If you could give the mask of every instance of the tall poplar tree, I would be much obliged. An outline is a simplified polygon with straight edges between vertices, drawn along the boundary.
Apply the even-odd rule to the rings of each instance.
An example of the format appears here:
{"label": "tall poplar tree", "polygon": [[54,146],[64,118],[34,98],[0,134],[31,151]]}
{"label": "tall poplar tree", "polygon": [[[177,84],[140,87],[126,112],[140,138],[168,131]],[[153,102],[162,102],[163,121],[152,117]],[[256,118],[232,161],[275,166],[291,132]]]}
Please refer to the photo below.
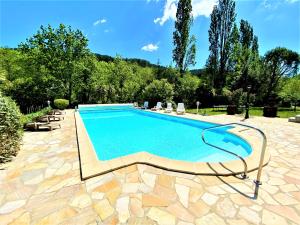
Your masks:
{"label": "tall poplar tree", "polygon": [[234,0],[219,0],[219,4],[216,6],[214,8],[211,15],[211,23],[209,31],[209,36],[210,48],[209,46],[210,53],[209,57],[207,61],[207,65],[208,70],[212,72],[213,86],[220,93],[226,81],[226,75],[228,71],[229,61],[231,46],[231,36],[232,30],[234,26],[236,14],[235,13],[235,4]]}
{"label": "tall poplar tree", "polygon": [[195,38],[193,35],[190,39],[190,28],[193,21],[192,12],[192,7],[191,0],[179,0],[177,7],[175,26],[175,30],[173,33],[173,42],[175,47],[173,50],[173,61],[175,61],[176,65],[179,69],[182,75],[189,65],[195,65],[195,55],[196,51],[195,42]]}

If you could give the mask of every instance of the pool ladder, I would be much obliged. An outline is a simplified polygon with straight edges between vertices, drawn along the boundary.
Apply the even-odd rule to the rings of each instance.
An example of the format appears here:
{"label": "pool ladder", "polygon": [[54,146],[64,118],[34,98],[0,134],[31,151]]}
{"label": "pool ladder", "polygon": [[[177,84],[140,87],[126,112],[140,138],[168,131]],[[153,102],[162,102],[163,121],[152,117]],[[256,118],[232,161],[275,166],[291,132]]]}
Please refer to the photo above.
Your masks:
{"label": "pool ladder", "polygon": [[247,174],[248,170],[247,164],[244,158],[241,156],[235,153],[228,150],[224,149],[220,147],[207,142],[204,135],[206,131],[223,127],[225,127],[233,125],[237,125],[253,129],[259,132],[263,138],[263,142],[262,145],[260,158],[259,163],[257,176],[256,180],[254,180],[255,185],[256,183],[256,187],[255,194],[257,194],[258,190],[258,186],[261,185],[261,180],[260,182],[263,165],[267,141],[265,133],[261,130],[255,127],[239,123],[227,123],[229,124],[218,125],[216,126],[203,129],[202,134],[202,139],[204,143],[210,146],[218,149],[225,152],[230,154],[233,155],[238,158],[243,162],[244,166],[244,171],[242,174],[243,179],[247,178]]}

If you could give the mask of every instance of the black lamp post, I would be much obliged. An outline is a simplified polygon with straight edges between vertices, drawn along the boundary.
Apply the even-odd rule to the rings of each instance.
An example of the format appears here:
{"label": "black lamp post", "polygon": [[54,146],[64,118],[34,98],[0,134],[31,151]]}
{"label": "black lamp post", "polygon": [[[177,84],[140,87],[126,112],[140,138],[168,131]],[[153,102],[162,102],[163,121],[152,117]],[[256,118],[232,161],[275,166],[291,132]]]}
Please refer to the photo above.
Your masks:
{"label": "black lamp post", "polygon": [[248,85],[247,88],[247,93],[246,106],[246,110],[245,119],[248,119],[249,117],[249,98],[251,87],[251,85]]}

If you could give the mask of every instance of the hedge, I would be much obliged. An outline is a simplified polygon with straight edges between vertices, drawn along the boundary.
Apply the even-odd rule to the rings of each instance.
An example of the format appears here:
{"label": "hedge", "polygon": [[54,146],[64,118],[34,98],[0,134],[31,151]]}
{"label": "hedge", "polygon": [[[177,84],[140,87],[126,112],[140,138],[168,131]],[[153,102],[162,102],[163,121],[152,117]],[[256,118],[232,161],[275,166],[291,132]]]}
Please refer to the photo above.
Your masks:
{"label": "hedge", "polygon": [[23,131],[22,132],[21,114],[19,109],[15,102],[11,98],[3,96],[0,91],[0,163],[2,163],[10,160],[12,156],[15,156],[19,150],[20,146],[20,142],[22,137]]}

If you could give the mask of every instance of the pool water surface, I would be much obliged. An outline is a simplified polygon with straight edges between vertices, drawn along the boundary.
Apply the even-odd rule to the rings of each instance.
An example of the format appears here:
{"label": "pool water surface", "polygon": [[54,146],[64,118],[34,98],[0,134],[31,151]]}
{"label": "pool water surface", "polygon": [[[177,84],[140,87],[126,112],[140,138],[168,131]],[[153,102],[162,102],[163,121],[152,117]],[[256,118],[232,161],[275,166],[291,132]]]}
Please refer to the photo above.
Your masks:
{"label": "pool water surface", "polygon": [[[157,113],[126,107],[111,108],[113,107],[89,107],[80,108],[79,112],[99,160],[108,160],[140,152],[147,152],[165,158],[190,162],[223,162],[237,159],[236,157],[204,143],[201,138],[202,130],[205,128],[216,126],[216,124]],[[225,127],[205,132],[205,137],[208,142],[222,148],[233,152],[243,157],[247,157],[252,151],[251,146],[243,139],[227,131],[230,127]]]}

